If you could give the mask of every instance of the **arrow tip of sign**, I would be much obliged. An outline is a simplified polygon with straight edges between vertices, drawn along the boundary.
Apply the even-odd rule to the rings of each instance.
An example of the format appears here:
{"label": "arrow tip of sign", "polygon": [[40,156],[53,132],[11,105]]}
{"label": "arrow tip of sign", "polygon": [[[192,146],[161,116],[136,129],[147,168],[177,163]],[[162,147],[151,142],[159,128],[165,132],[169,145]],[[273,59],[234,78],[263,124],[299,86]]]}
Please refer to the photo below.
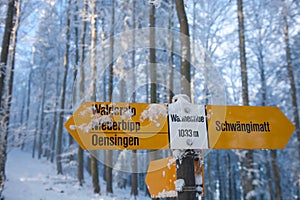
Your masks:
{"label": "arrow tip of sign", "polygon": [[86,146],[83,144],[76,129],[75,121],[74,120],[73,116],[71,116],[66,122],[64,125],[65,127],[75,140],[83,150],[87,150]]}

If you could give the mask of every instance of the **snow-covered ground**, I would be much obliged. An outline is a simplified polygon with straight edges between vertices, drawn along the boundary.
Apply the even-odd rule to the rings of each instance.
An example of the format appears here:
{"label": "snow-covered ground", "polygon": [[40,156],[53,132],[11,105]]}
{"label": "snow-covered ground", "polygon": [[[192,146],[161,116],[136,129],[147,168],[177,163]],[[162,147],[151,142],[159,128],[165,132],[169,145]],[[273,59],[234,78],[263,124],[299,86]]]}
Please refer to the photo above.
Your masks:
{"label": "snow-covered ground", "polygon": [[[130,188],[124,189],[123,190],[115,188],[114,190],[114,194],[110,195],[106,195],[105,192],[106,186],[102,179],[100,187],[101,187],[102,195],[94,194],[91,182],[91,177],[85,174],[86,182],[83,187],[79,186],[75,176],[65,175],[57,175],[55,165],[44,159],[32,159],[30,153],[24,152],[18,149],[12,149],[8,154],[6,169],[7,181],[5,184],[4,196],[6,200],[61,200],[59,199],[68,200],[81,200],[85,199],[96,200],[110,200],[129,199],[133,199],[130,195]],[[135,199],[143,199],[148,200],[151,198],[143,196],[144,192],[140,192],[143,193]]]}

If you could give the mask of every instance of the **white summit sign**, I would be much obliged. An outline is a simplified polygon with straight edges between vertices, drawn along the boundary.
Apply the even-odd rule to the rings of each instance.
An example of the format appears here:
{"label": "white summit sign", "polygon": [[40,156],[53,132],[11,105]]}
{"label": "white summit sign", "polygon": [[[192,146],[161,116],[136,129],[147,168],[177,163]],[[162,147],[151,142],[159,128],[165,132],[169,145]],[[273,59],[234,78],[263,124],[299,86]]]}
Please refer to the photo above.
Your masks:
{"label": "white summit sign", "polygon": [[188,101],[180,97],[176,102],[169,104],[168,108],[169,126],[170,145],[170,149],[208,149],[207,128],[206,122],[205,107],[204,105],[198,105],[192,104]]}

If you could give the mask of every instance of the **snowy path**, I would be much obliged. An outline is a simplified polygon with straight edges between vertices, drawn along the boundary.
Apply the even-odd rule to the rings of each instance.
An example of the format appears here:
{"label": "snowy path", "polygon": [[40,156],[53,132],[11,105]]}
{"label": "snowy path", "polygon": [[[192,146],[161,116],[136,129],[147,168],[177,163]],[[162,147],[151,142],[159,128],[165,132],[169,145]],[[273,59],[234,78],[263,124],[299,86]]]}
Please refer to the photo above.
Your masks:
{"label": "snowy path", "polygon": [[[43,159],[40,160],[36,159],[32,159],[30,153],[23,152],[17,149],[14,149],[9,152],[6,167],[7,183],[6,181],[4,194],[5,200],[51,200],[55,199],[60,200],[60,199],[67,200],[82,200],[86,199],[95,200],[109,200],[130,199],[130,187],[125,190],[119,190],[115,189],[115,193],[111,196],[103,196],[94,194],[89,176],[87,182],[83,187],[79,186],[75,177],[64,175],[57,175],[56,172],[55,165]],[[137,199],[151,199],[140,195]],[[105,191],[105,186],[102,180],[101,189]]]}

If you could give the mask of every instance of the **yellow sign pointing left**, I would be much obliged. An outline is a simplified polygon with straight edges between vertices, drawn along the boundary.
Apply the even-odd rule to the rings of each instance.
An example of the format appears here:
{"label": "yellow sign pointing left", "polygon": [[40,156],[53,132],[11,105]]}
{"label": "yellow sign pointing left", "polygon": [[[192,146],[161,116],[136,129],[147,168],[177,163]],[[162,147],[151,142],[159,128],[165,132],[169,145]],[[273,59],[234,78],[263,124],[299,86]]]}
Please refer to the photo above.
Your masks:
{"label": "yellow sign pointing left", "polygon": [[168,129],[167,112],[167,108],[166,104],[127,103],[101,102],[85,102],[80,106],[64,125],[69,132],[82,148],[86,150],[108,150],[129,149],[133,150],[144,149],[168,149],[169,147]]}

